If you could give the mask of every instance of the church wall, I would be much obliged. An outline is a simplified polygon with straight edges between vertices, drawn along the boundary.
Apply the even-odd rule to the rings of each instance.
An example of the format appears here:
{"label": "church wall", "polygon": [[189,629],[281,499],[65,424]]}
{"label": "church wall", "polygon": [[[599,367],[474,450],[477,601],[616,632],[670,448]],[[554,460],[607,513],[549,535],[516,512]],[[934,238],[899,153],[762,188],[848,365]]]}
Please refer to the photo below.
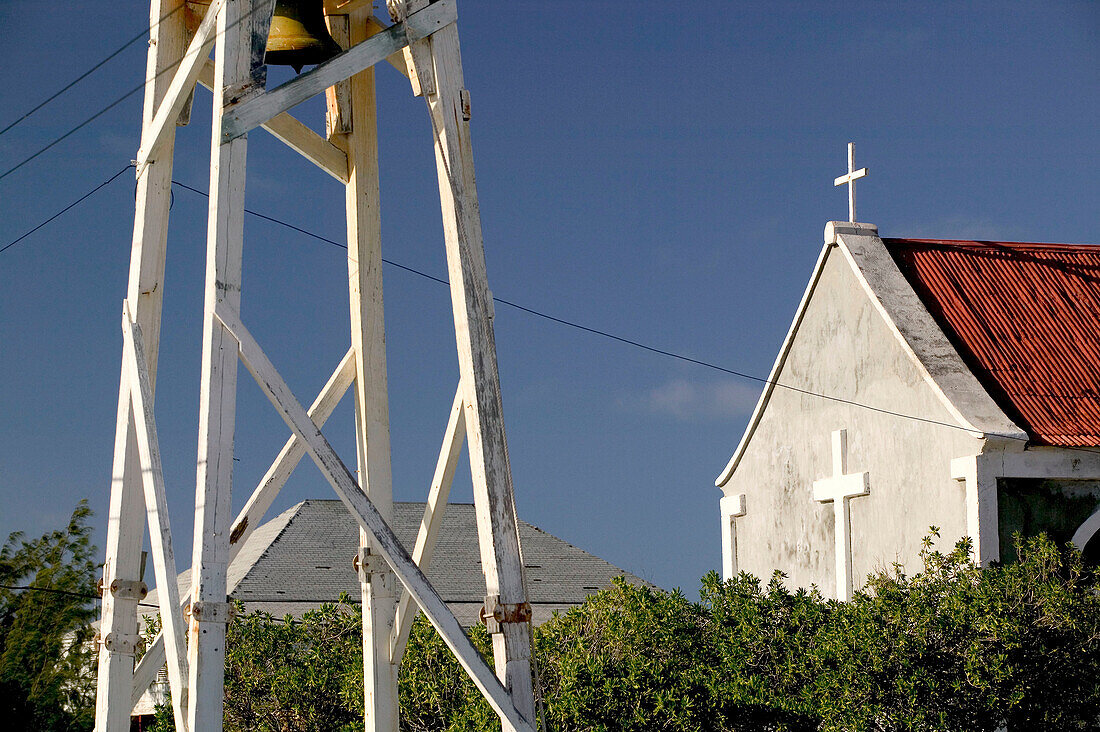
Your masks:
{"label": "church wall", "polygon": [[[738,571],[748,571],[766,581],[775,568],[787,573],[789,586],[817,585],[826,597],[836,596],[833,505],[813,500],[813,481],[833,475],[831,432],[846,428],[848,437],[848,474],[869,471],[870,494],[850,499],[854,580],[858,589],[868,574],[901,562],[909,574],[920,568],[918,553],[931,524],[939,527],[942,538],[936,544],[946,550],[967,532],[964,483],[951,478],[950,459],[979,452],[980,440],[961,430],[898,417],[777,388],[734,474],[722,489],[727,497],[745,493],[745,515],[735,519]],[[947,424],[957,424],[871,302],[842,253],[834,247],[827,260],[779,379],[781,383]]]}

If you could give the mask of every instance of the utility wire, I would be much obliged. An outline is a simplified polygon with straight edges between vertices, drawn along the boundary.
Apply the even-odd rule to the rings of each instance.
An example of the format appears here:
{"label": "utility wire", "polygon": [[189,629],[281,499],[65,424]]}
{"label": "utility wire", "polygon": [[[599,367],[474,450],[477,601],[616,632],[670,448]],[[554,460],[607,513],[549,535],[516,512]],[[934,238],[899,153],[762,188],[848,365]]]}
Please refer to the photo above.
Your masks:
{"label": "utility wire", "polygon": [[[70,591],[53,588],[48,588],[32,586],[22,586],[6,585],[0,584],[0,589],[4,589],[18,591],[31,591],[63,595],[71,597],[96,601],[102,601],[101,596],[94,594]],[[295,625],[300,624],[301,621],[293,620],[288,621],[284,618],[269,616],[270,620],[281,623]],[[159,604],[146,603],[139,601],[136,606],[160,610]]]}
{"label": "utility wire", "polygon": [[[759,383],[888,415],[955,429],[971,433],[976,431],[960,425],[898,412],[839,397],[817,393],[655,347],[605,331],[553,316],[495,296],[493,300],[531,315],[654,353]],[[33,154],[0,175],[1,180],[104,114],[146,86],[144,81],[67,132],[56,138]],[[0,131],[0,136],[88,76],[152,30],[151,26],[100,61],[67,85]],[[63,214],[120,176],[132,163],[54,215],[16,239],[0,248],[2,253]],[[348,246],[292,224],[246,208],[246,213],[345,250]],[[450,286],[448,281],[382,257],[384,263],[438,283]],[[173,179],[172,184],[206,197],[210,194]],[[186,58],[186,54],[156,75],[155,79],[175,68]],[[998,437],[1026,441],[1028,439],[997,433],[986,433]],[[182,9],[182,5],[159,20],[158,24]],[[1069,447],[1076,450],[1093,453],[1098,451],[1080,447]],[[247,15],[235,21],[231,28],[247,19]]]}
{"label": "utility wire", "polygon": [[64,214],[97,192],[111,183],[128,170],[133,167],[133,164],[129,164],[123,168],[106,180],[99,184],[83,195],[51,216],[17,238],[0,248],[0,253],[6,251]]}
{"label": "utility wire", "polygon": [[[986,433],[956,424],[895,411],[870,405],[841,397],[820,393],[785,384],[778,381],[725,367],[717,364],[656,347],[602,330],[548,314],[493,295],[494,301],[534,316],[653,353],[675,359],[762,384],[895,417],[954,429],[972,434],[976,433],[1024,442],[1029,442],[1028,438],[1014,435],[990,432]],[[306,235],[320,241],[345,250],[347,245],[287,222],[250,209],[245,208],[246,213]],[[383,257],[382,261],[386,264],[449,287],[450,281]],[[208,193],[173,179],[173,184],[204,197],[209,197]],[[1065,449],[1096,454],[1100,451],[1082,447],[1066,446]]]}
{"label": "utility wire", "polygon": [[[187,58],[187,53],[159,72],[151,79],[143,82],[108,104],[66,132],[53,139],[35,152],[4,172],[0,174],[0,181],[11,174],[100,117],[146,87],[152,80],[172,71]],[[228,27],[226,31],[245,21],[253,14],[266,7],[266,3],[258,3],[251,12],[240,18]],[[223,34],[215,34],[216,39]]]}
{"label": "utility wire", "polygon": [[[52,588],[29,586],[0,585],[0,589],[14,590],[19,591],[33,591],[46,593],[63,595],[78,598],[100,601],[101,597],[95,594],[83,593]],[[148,603],[137,602],[139,607],[146,607],[159,609],[159,605]]]}
{"label": "utility wire", "polygon": [[[816,392],[785,384],[776,380],[758,376],[654,346],[543,312],[494,295],[494,301],[536,317],[650,352],[762,384],[895,417],[949,428],[973,434],[980,431],[956,424],[882,408],[845,398]],[[54,220],[121,176],[124,172],[132,167],[132,162],[66,207],[0,249],[2,253]],[[347,245],[293,224],[245,207],[245,213],[341,249],[347,250]],[[442,285],[449,286],[449,281],[420,270],[383,257],[382,261],[386,264]],[[210,197],[207,192],[173,179],[172,184],[203,197]],[[1030,441],[1025,437],[991,432],[982,434],[1025,442]],[[1098,450],[1075,446],[1065,446],[1063,449],[1100,455]]]}
{"label": "utility wire", "polygon": [[4,134],[45,106],[62,95],[138,41],[150,34],[155,27],[183,9],[184,5],[182,2],[178,7],[161,18],[151,26],[133,37],[101,60],[79,75],[63,87],[29,110],[21,116],[0,130],[0,135]]}

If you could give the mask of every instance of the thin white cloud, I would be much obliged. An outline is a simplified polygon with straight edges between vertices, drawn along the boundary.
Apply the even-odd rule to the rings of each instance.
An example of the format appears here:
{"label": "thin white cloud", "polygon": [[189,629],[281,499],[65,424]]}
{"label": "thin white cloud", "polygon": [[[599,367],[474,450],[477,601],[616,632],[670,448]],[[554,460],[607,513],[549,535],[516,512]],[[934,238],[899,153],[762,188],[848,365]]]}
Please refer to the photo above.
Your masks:
{"label": "thin white cloud", "polygon": [[675,379],[649,389],[641,394],[620,398],[620,405],[629,410],[673,417],[682,420],[723,420],[739,418],[750,412],[758,399],[760,390],[757,386],[732,380],[702,382]]}
{"label": "thin white cloud", "polygon": [[898,233],[889,235],[910,238],[933,238],[938,239],[1003,241],[1020,240],[1021,233],[1017,227],[984,219],[961,215],[957,215],[931,221],[920,222],[898,227]]}

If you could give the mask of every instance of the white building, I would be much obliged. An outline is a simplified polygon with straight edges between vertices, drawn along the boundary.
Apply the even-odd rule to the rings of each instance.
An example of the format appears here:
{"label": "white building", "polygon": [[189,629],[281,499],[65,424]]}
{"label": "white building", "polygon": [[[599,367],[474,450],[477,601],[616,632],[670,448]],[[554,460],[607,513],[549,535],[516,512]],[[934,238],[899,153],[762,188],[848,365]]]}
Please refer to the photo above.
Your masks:
{"label": "white building", "polygon": [[721,499],[724,576],[746,571],[766,579],[778,568],[793,586],[817,585],[825,595],[848,599],[871,572],[901,562],[910,572],[918,568],[920,543],[932,525],[940,528],[942,548],[969,535],[978,561],[1012,560],[1012,534],[1046,532],[1059,541],[1074,541],[1092,559],[1099,555],[1100,505],[1100,246],[881,239],[874,225],[835,221],[825,227],[825,244],[765,388],[738,447],[716,483],[725,496]]}

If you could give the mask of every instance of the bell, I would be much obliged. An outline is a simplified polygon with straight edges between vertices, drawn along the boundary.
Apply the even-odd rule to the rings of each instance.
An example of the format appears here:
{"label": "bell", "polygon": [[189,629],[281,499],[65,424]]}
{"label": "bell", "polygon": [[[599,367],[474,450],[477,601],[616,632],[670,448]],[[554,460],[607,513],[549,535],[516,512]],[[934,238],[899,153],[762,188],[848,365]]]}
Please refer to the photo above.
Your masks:
{"label": "bell", "polygon": [[[323,0],[277,0],[271,21],[264,62],[273,65],[289,65],[299,73],[304,66],[318,64],[330,59],[342,50],[328,32],[324,19]],[[193,32],[208,9],[211,0],[187,0],[187,21]]]}
{"label": "bell", "polygon": [[303,66],[319,64],[338,54],[342,50],[328,32],[324,19],[322,0],[277,0],[273,14],[266,48],[265,63],[275,65],[289,65],[299,73]]}

